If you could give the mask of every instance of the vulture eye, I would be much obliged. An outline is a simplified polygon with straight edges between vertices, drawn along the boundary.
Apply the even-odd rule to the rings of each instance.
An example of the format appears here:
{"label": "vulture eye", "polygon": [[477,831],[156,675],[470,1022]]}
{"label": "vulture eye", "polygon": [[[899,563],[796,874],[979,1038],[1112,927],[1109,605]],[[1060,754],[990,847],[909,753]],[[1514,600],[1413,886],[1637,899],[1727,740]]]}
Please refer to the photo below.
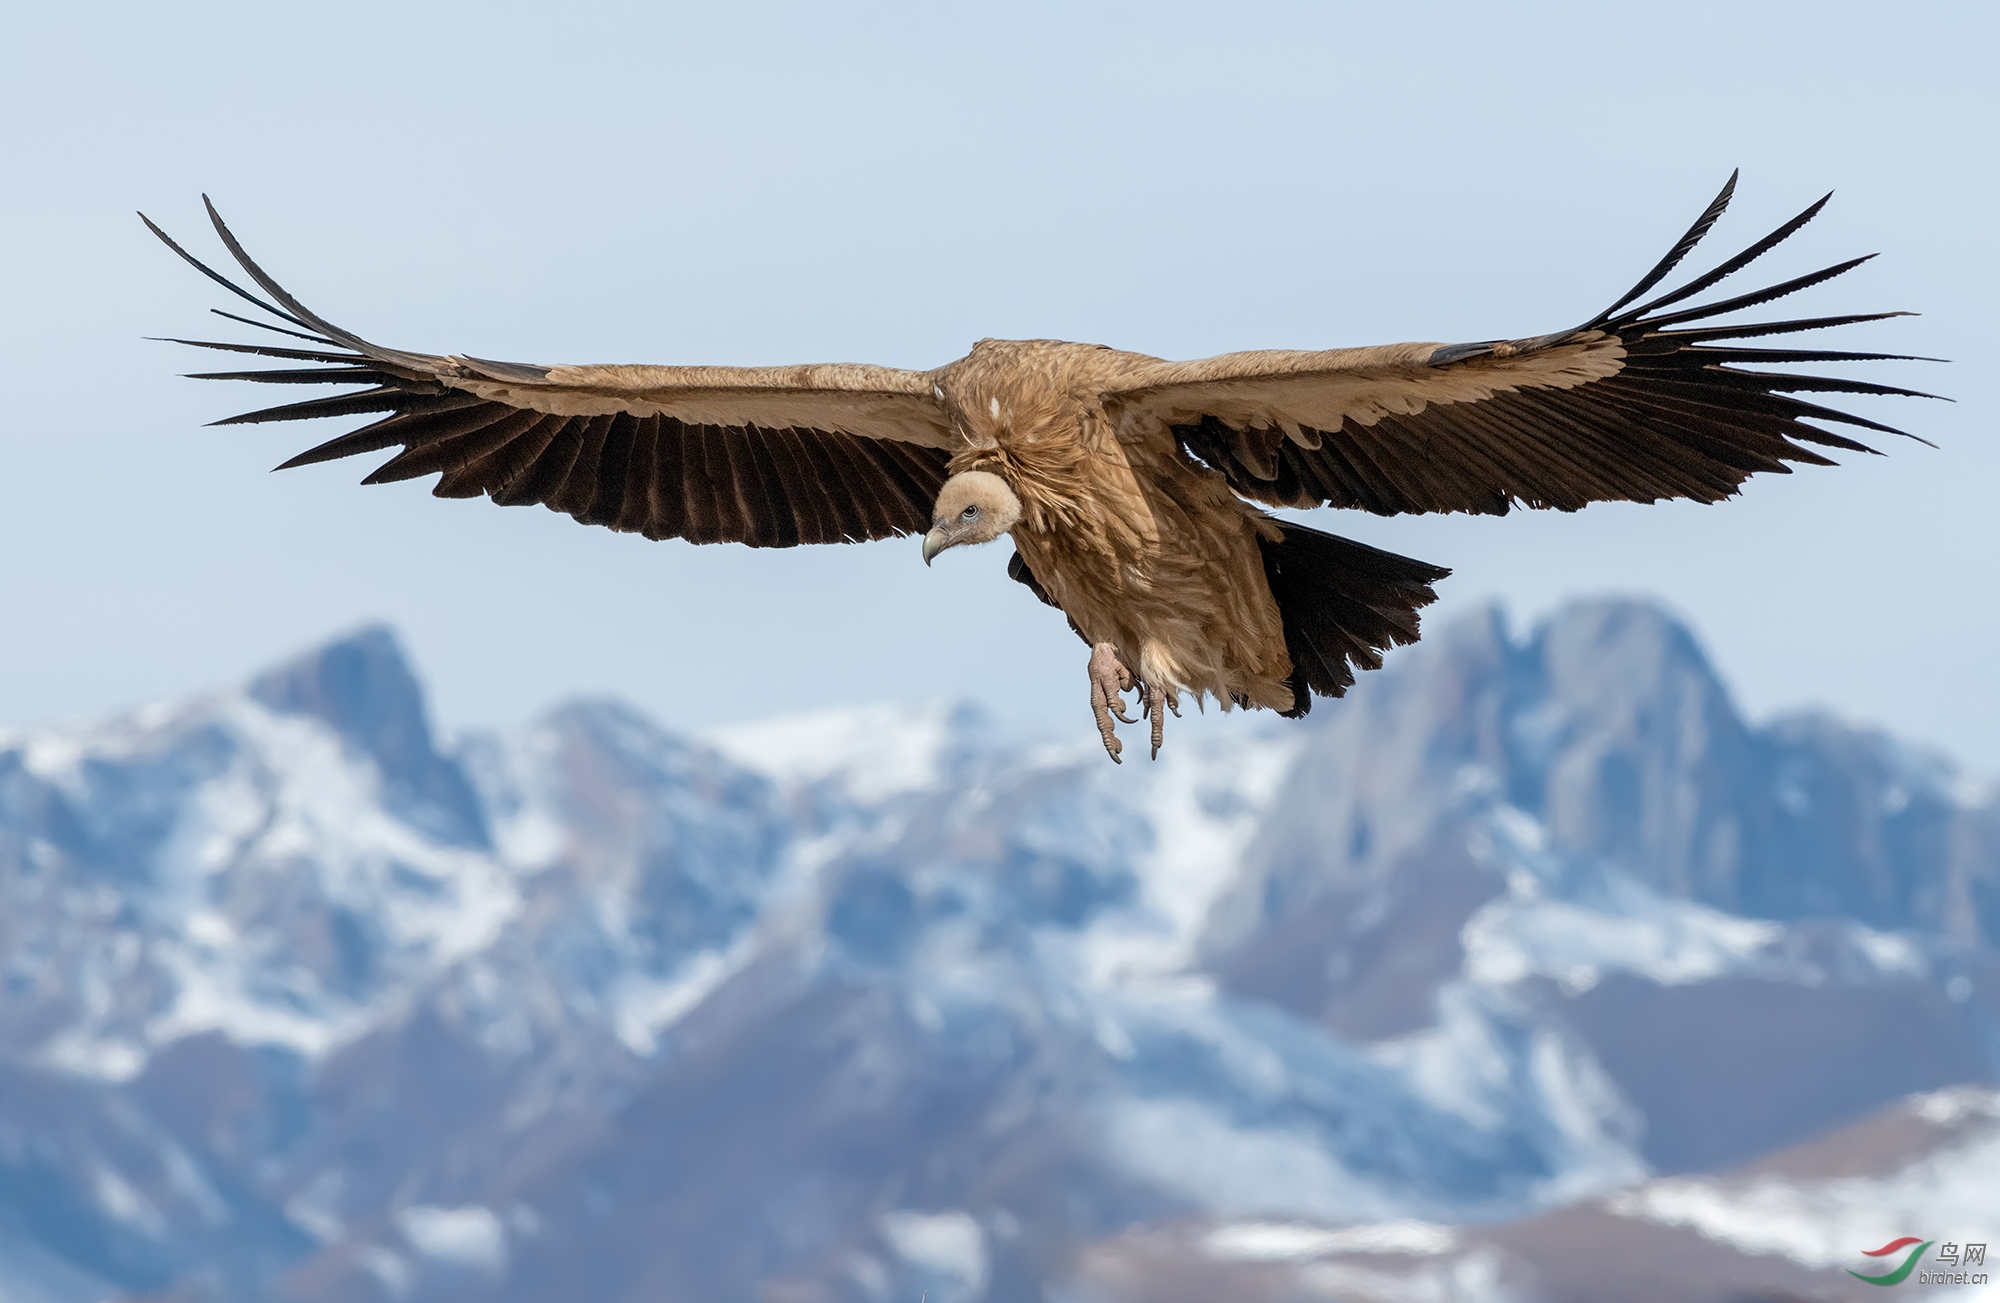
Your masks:
{"label": "vulture eye", "polygon": [[978,518],[979,510],[975,504],[967,507],[962,514],[962,519],[969,521]]}

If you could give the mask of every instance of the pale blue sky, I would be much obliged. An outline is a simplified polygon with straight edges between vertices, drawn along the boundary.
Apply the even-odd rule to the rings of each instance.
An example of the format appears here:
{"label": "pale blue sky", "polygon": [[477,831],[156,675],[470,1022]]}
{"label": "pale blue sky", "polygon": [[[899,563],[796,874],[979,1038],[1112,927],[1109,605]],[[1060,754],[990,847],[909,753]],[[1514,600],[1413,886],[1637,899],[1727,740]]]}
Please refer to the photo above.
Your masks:
{"label": "pale blue sky", "polygon": [[1993,433],[1996,21],[1985,5],[523,5],[24,5],[0,45],[0,269],[11,404],[0,421],[0,723],[93,715],[233,676],[362,619],[387,618],[406,633],[450,724],[510,723],[575,690],[617,692],[681,726],[885,697],[974,696],[1028,731],[1087,731],[1082,645],[1004,575],[1005,545],[921,565],[916,541],[783,552],[645,543],[532,510],[430,499],[425,482],[362,490],[359,461],[270,476],[267,468],[338,427],[201,428],[261,395],[174,378],[205,360],[140,336],[231,331],[203,311],[226,300],[152,241],[131,214],[139,207],[204,249],[198,194],[210,191],[255,254],[321,313],[388,345],[532,361],[943,363],[981,336],[1059,336],[1168,355],[1534,334],[1590,317],[1648,268],[1736,165],[1745,178],[1708,261],[1739,248],[1831,187],[1830,209],[1757,273],[1774,278],[1871,250],[1886,256],[1796,305],[1826,312],[1910,307],[1927,315],[1850,332],[1843,346],[1951,356],[1952,367],[1882,366],[1868,374],[1953,394],[1959,403],[1870,406],[1941,445],[1765,481],[1723,507],[1597,507],[1578,515],[1390,520],[1320,512],[1322,526],[1456,568],[1433,619],[1499,597],[1523,620],[1572,595],[1619,591],[1658,596],[1693,621],[1754,713],[1812,703],[1947,746],[1985,772],[2000,773],[1999,612],[1993,600],[2000,456]]}

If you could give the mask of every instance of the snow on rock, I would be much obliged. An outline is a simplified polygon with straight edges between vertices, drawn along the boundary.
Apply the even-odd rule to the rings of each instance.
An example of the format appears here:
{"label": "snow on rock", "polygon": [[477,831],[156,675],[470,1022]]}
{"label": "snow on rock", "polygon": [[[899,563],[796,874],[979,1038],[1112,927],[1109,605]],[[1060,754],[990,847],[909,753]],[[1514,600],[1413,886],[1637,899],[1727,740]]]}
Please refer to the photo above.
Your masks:
{"label": "snow on rock", "polygon": [[1269,810],[1283,776],[1303,743],[1299,735],[1244,728],[1233,734],[1189,731],[1154,764],[1135,809],[1127,811],[1108,795],[1105,806],[1150,829],[1150,846],[1133,864],[1140,895],[1131,908],[1102,915],[1091,929],[1082,953],[1091,983],[1109,985],[1132,981],[1173,981],[1194,962],[1203,926],[1214,903],[1230,885],[1243,850]]}
{"label": "snow on rock", "polygon": [[479,1271],[494,1277],[504,1273],[508,1260],[507,1235],[503,1222],[491,1209],[478,1205],[454,1207],[414,1205],[402,1209],[396,1216],[397,1227],[410,1246],[425,1257],[453,1266]]}
{"label": "snow on rock", "polygon": [[964,1303],[984,1297],[991,1271],[984,1229],[970,1214],[959,1210],[931,1213],[901,1210],[883,1214],[878,1223],[882,1236],[897,1255],[918,1271],[927,1284],[926,1293],[936,1292],[943,1303]]}
{"label": "snow on rock", "polygon": [[1586,892],[1553,899],[1539,876],[1519,868],[1508,876],[1509,893],[1485,906],[1466,924],[1462,934],[1467,980],[1488,985],[1504,985],[1538,975],[1551,978],[1572,993],[1590,989],[1605,971],[1626,971],[1667,986],[1699,982],[1751,966],[1784,932],[1777,923],[1744,918],[1693,902],[1668,898],[1622,875],[1606,873]]}
{"label": "snow on rock", "polygon": [[1129,1174],[1177,1195],[1205,1211],[1224,1216],[1280,1215],[1339,1221],[1369,1221],[1395,1217],[1415,1202],[1352,1172],[1309,1125],[1247,1125],[1231,1120],[1222,1109],[1189,1099],[1128,1099],[1108,1109],[1102,1123],[1105,1146]]}
{"label": "snow on rock", "polygon": [[1861,1252],[1905,1233],[1939,1241],[1990,1242],[2000,1216],[2000,1092],[1973,1088],[1942,1092],[1906,1101],[1901,1111],[1939,1129],[1965,1127],[1946,1144],[1881,1174],[1816,1179],[1773,1173],[1731,1177],[1678,1177],[1655,1181],[1608,1199],[1606,1207],[1619,1216],[1688,1228],[1752,1254],[1779,1254],[1812,1268],[1858,1265]]}
{"label": "snow on rock", "polygon": [[792,786],[835,782],[857,801],[873,803],[938,786],[966,753],[978,747],[995,725],[978,708],[967,704],[936,701],[912,705],[884,705],[827,710],[709,730],[703,738],[735,762]]}
{"label": "snow on rock", "polygon": [[1304,1223],[1240,1222],[1218,1226],[1203,1237],[1202,1246],[1211,1256],[1224,1261],[1272,1262],[1301,1262],[1338,1253],[1368,1253],[1431,1256],[1449,1252],[1458,1247],[1459,1237],[1454,1228],[1413,1219],[1331,1228]]}

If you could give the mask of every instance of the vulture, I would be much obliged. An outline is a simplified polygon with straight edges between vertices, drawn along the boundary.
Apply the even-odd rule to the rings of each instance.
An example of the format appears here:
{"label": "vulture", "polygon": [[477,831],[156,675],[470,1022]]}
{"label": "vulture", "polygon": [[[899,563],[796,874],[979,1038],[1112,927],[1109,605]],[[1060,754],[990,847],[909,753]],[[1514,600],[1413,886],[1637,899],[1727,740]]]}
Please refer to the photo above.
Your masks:
{"label": "vulture", "polygon": [[1816,393],[1930,395],[1865,381],[1767,367],[1903,359],[1898,355],[1742,343],[1907,314],[1887,312],[1697,325],[1804,290],[1855,268],[1863,257],[1736,296],[1690,303],[1788,238],[1820,212],[1830,194],[1721,265],[1649,299],[1725,211],[1735,174],[1689,230],[1631,290],[1582,325],[1530,337],[1469,343],[1241,352],[1181,363],[1097,345],[1048,340],[980,340],[964,357],[927,372],[853,363],[779,366],[529,365],[382,348],[315,315],[256,264],[204,197],[215,234],[266,299],[201,263],[141,214],[173,252],[280,324],[214,311],[294,342],[171,341],[284,361],[283,367],[203,373],[199,379],[354,388],[230,417],[221,425],[368,415],[370,422],[290,458],[280,469],[397,448],[364,484],[436,475],[435,496],[542,505],[586,523],[661,539],[783,547],[921,535],[925,564],[946,549],[1011,537],[1010,575],[1066,617],[1087,646],[1091,710],[1107,753],[1118,762],[1129,693],[1149,721],[1153,756],[1182,697],[1304,717],[1315,694],[1337,698],[1390,647],[1411,643],[1445,569],[1311,528],[1271,511],[1328,506],[1378,513],[1576,510],[1592,502],[1727,499],[1751,474],[1833,463],[1817,449],[1875,451],[1829,425],[1902,436],[1903,431],[1799,397]]}

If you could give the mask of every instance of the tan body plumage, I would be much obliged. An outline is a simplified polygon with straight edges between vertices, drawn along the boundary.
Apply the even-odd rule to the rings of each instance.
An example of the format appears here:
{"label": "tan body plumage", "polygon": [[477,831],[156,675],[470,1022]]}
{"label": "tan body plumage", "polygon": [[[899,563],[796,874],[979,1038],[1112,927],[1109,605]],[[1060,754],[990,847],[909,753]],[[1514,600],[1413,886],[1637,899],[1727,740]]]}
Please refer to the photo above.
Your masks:
{"label": "tan body plumage", "polygon": [[1900,431],[1791,396],[1798,391],[1911,394],[1886,385],[1741,366],[1868,360],[1886,355],[1747,346],[1730,341],[1835,326],[1896,313],[1687,328],[1685,324],[1766,302],[1849,270],[1861,258],[1721,303],[1665,311],[1742,269],[1811,220],[1825,199],[1738,256],[1674,291],[1631,308],[1691,251],[1726,206],[1735,178],[1663,261],[1613,307],[1578,328],[1506,342],[1240,353],[1186,363],[1059,341],[980,341],[966,357],[928,372],[849,364],[780,367],[534,366],[382,349],[312,314],[251,261],[211,209],[217,234],[274,304],[247,292],[166,242],[206,274],[292,327],[269,327],[312,346],[181,342],[312,363],[309,368],[213,373],[204,378],[361,385],[361,391],[251,412],[232,421],[289,420],[360,412],[385,416],[295,457],[287,466],[400,447],[367,482],[438,475],[435,494],[547,505],[587,522],[657,537],[778,547],[924,533],[924,555],[1012,535],[1011,574],[1065,613],[1088,645],[1094,714],[1116,760],[1123,690],[1139,688],[1158,750],[1163,715],[1185,694],[1301,715],[1316,695],[1338,696],[1391,645],[1413,641],[1441,570],[1267,515],[1270,506],[1503,513],[1517,505],[1574,510],[1596,500],[1725,499],[1751,474],[1828,461],[1805,444],[1873,451],[1810,420]]}
{"label": "tan body plumage", "polygon": [[1164,688],[1285,711],[1294,705],[1279,613],[1264,579],[1259,534],[1276,541],[1280,532],[1258,511],[1231,492],[1221,474],[1191,462],[1157,422],[1121,428],[1104,410],[1100,394],[1164,365],[1154,358],[1060,341],[986,341],[978,343],[967,357],[933,373],[963,440],[949,465],[954,473],[983,469],[1004,478],[1020,498],[1024,514],[1009,532],[1020,557],[1088,643],[1110,643],[1141,681]]}

